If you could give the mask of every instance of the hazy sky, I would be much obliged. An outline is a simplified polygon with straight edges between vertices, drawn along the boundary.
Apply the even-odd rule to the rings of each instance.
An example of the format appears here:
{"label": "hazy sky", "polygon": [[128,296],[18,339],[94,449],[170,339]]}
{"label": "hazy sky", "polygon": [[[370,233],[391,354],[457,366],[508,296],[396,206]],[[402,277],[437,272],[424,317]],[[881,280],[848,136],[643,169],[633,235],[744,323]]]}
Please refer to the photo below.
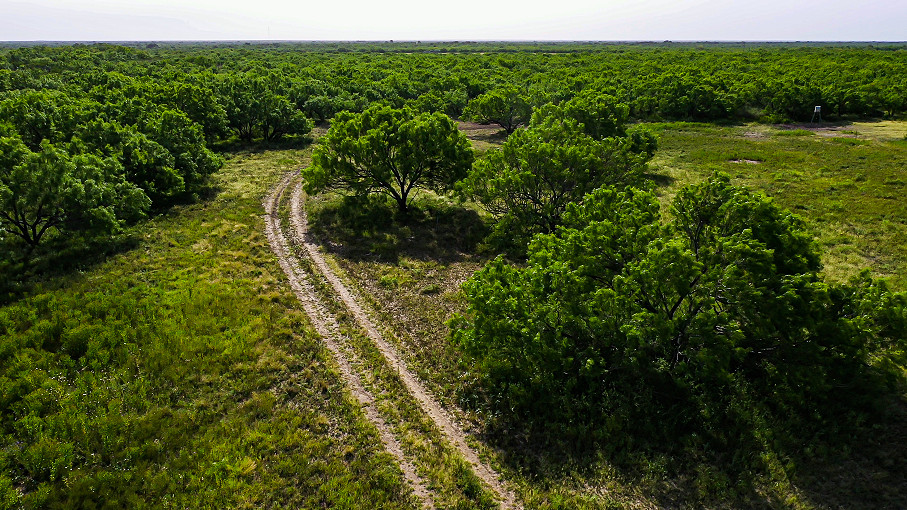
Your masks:
{"label": "hazy sky", "polygon": [[233,39],[324,40],[778,40],[907,41],[907,0],[542,0],[466,0],[437,2],[410,0],[129,0],[112,1],[54,0],[18,1],[0,0],[0,40],[210,40]]}

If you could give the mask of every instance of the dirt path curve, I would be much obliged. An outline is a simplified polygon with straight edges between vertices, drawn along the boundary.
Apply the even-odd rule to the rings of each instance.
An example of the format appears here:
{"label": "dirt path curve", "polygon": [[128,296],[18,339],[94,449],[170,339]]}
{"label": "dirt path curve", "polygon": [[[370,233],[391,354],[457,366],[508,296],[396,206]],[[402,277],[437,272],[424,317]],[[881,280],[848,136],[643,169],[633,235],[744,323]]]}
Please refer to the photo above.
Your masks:
{"label": "dirt path curve", "polygon": [[389,364],[397,371],[409,392],[417,399],[422,409],[443,433],[455,449],[471,464],[476,475],[497,494],[503,508],[518,508],[515,494],[506,487],[496,472],[482,461],[474,449],[468,445],[466,436],[461,427],[449,416],[410,370],[397,352],[394,346],[387,341],[356,300],[350,290],[330,267],[308,234],[307,218],[303,205],[302,183],[298,182],[294,190],[291,201],[290,222],[295,231],[295,235],[303,244],[305,250],[317,268],[332,286],[334,290],[377,346]]}
{"label": "dirt path curve", "polygon": [[378,412],[374,398],[364,386],[352,363],[352,354],[345,348],[338,324],[318,297],[314,287],[300,267],[299,263],[290,247],[289,241],[282,229],[278,212],[281,199],[286,189],[297,174],[291,171],[276,185],[263,204],[265,211],[265,232],[272,250],[277,257],[280,265],[289,280],[290,285],[326,346],[333,356],[343,378],[353,395],[361,405],[367,418],[376,428],[385,449],[396,459],[406,479],[424,508],[434,508],[433,500],[425,482],[418,474],[415,468],[405,457],[401,445],[391,431],[391,429]]}

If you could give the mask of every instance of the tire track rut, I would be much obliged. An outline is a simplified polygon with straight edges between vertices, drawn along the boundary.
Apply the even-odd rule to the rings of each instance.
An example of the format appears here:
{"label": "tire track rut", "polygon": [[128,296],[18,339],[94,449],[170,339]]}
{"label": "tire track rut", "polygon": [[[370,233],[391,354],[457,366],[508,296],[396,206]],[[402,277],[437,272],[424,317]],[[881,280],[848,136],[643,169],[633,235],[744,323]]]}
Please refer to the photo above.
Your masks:
{"label": "tire track rut", "polygon": [[301,267],[290,246],[290,242],[282,228],[279,213],[279,206],[286,189],[298,172],[290,172],[275,186],[263,203],[265,211],[265,233],[271,247],[289,281],[290,285],[316,330],[333,356],[343,378],[351,393],[360,404],[366,417],[376,427],[380,439],[385,449],[394,457],[408,482],[423,508],[435,508],[434,501],[426,483],[419,475],[415,467],[405,457],[402,446],[378,411],[374,396],[365,388],[353,363],[355,356],[346,346],[338,323],[318,296],[314,287]]}
{"label": "tire track rut", "polygon": [[308,233],[307,217],[303,205],[303,196],[302,183],[297,181],[291,200],[290,222],[294,230],[294,237],[302,246],[316,268],[329,283],[336,293],[381,352],[388,364],[397,372],[408,391],[418,402],[423,411],[441,431],[453,448],[457,451],[468,461],[477,477],[496,493],[502,508],[519,508],[515,494],[507,488],[497,473],[487,464],[483,462],[475,450],[468,444],[466,435],[456,421],[448,414],[408,367],[399,355],[395,347],[385,339],[368,315],[359,304],[350,290],[326,262],[320,251]]}

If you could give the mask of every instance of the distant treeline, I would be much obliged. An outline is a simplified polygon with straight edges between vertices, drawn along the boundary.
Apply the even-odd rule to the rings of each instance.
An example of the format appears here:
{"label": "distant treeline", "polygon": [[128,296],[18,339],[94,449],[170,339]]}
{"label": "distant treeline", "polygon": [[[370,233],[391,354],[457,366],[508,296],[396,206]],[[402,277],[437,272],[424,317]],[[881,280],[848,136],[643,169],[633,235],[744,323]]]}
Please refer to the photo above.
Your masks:
{"label": "distant treeline", "polygon": [[630,106],[632,117],[643,120],[662,119],[725,120],[761,119],[769,121],[810,120],[814,106],[822,106],[824,118],[894,116],[907,109],[907,45],[888,43],[872,45],[817,43],[679,43],[665,44],[425,42],[387,43],[211,43],[184,45],[173,43],[143,43],[143,48],[99,44],[62,47],[28,47],[5,51],[0,66],[0,90],[80,87],[85,93],[96,84],[98,74],[114,72],[147,81],[186,82],[210,86],[222,106],[227,107],[229,101],[220,83],[229,74],[264,76],[275,93],[291,99],[299,110],[320,119],[344,109],[363,109],[370,103],[381,100],[397,107],[410,103],[459,116],[469,100],[496,88],[513,84],[523,89],[534,106],[566,100],[587,87],[611,94]]}

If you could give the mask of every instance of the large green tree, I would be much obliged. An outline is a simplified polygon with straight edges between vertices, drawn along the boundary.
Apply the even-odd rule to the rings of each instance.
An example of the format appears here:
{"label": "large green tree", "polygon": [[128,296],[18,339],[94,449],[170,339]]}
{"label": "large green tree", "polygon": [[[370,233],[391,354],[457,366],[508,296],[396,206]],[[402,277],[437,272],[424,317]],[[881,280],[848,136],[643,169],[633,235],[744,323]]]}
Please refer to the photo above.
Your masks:
{"label": "large green tree", "polygon": [[492,150],[478,162],[463,185],[464,190],[479,201],[497,218],[493,238],[506,249],[522,252],[531,237],[539,233],[552,233],[561,224],[563,215],[569,204],[581,201],[586,194],[604,185],[623,186],[638,184],[656,145],[654,137],[644,130],[624,131],[627,108],[610,98],[584,98],[569,101],[565,106],[547,105],[535,112],[528,127],[519,129],[508,138],[499,150]]}
{"label": "large green tree", "polygon": [[230,75],[220,83],[221,96],[226,106],[226,113],[230,127],[234,129],[242,140],[250,143],[256,135],[260,135],[265,141],[276,141],[288,134],[307,134],[311,129],[311,123],[292,101],[277,91],[273,82],[265,77],[249,74],[244,75]]}
{"label": "large green tree", "polygon": [[509,85],[492,90],[473,99],[469,102],[463,112],[465,117],[484,124],[493,123],[500,125],[508,134],[512,133],[522,124],[528,122],[532,113],[532,107],[524,91],[515,85]]}
{"label": "large green tree", "polygon": [[[626,132],[626,124],[629,118],[629,106],[621,102],[613,96],[592,90],[585,90],[562,104],[562,115],[573,119],[581,126],[581,130],[587,135],[596,140],[617,136],[624,136]],[[556,111],[542,116],[558,115]]]}
{"label": "large green tree", "polygon": [[140,130],[149,138],[168,151],[174,157],[174,165],[183,181],[187,193],[198,193],[207,177],[223,165],[222,158],[206,147],[202,128],[181,111],[167,108],[157,108],[143,117]]}
{"label": "large green tree", "polygon": [[385,106],[375,106],[359,114],[342,112],[335,117],[329,131],[320,141],[313,154],[313,164],[303,171],[308,192],[317,193],[327,189],[345,189],[360,195],[376,192],[385,193],[395,200],[401,213],[407,212],[414,189],[419,188],[441,191],[449,189],[458,181],[465,177],[473,161],[473,154],[468,141],[449,117],[440,113],[416,114],[407,109],[395,109]]}
{"label": "large green tree", "polygon": [[40,244],[49,232],[94,235],[102,235],[114,232],[126,222],[141,218],[150,205],[150,200],[142,191],[124,179],[118,161],[109,158],[105,159],[89,154],[73,156],[47,142],[42,144],[39,152],[31,152],[19,138],[0,138],[0,227],[25,243],[28,254]]}
{"label": "large green tree", "polygon": [[267,94],[259,99],[261,112],[260,130],[265,141],[278,141],[286,134],[305,134],[311,131],[312,123],[301,111],[297,110],[293,103],[285,97],[277,94]]}
{"label": "large green tree", "polygon": [[727,178],[720,177],[680,191],[671,208],[672,223],[664,224],[656,196],[637,190],[599,189],[568,211],[566,225],[553,234],[537,236],[530,245],[527,265],[512,265],[498,258],[464,284],[469,311],[453,321],[453,337],[466,353],[490,415],[508,424],[539,430],[567,430],[585,440],[607,440],[614,446],[636,439],[664,441],[692,434],[722,442],[734,441],[773,420],[799,428],[828,422],[842,409],[849,411],[865,402],[874,382],[869,365],[888,341],[904,351],[905,299],[888,294],[878,282],[865,281],[858,285],[830,285],[819,279],[819,254],[802,222],[764,197],[730,185]]}
{"label": "large green tree", "polygon": [[175,157],[164,147],[152,140],[132,126],[123,126],[115,122],[107,122],[97,120],[85,124],[77,132],[77,137],[71,148],[80,152],[98,152],[104,155],[117,158],[123,166],[126,179],[141,188],[151,199],[156,207],[171,201],[186,191],[185,181],[176,165]]}
{"label": "large green tree", "polygon": [[158,86],[154,94],[156,102],[178,109],[183,112],[193,121],[201,126],[208,142],[216,141],[228,133],[228,121],[225,109],[217,100],[217,96],[211,88],[191,83],[175,82]]}

